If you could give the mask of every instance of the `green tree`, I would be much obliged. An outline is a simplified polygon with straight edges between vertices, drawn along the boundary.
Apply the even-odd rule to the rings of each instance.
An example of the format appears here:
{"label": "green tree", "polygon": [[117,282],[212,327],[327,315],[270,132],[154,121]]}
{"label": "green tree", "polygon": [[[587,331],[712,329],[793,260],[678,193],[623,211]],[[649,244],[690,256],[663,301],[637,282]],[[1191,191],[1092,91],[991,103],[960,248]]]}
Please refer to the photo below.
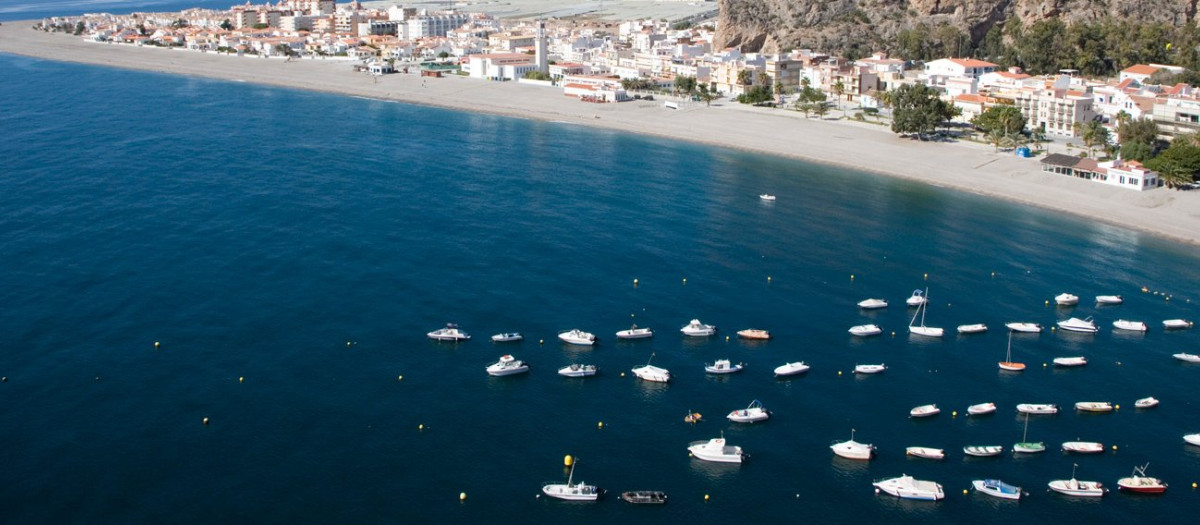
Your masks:
{"label": "green tree", "polygon": [[709,89],[707,85],[701,84],[698,88],[698,96],[700,100],[704,101],[707,107],[709,107],[712,100],[716,98],[716,95],[711,91]]}
{"label": "green tree", "polygon": [[537,70],[530,70],[523,75],[523,78],[528,79],[535,80],[548,81],[552,80],[550,75],[548,72],[544,72]]}
{"label": "green tree", "polygon": [[1026,119],[1018,107],[1008,105],[997,105],[989,108],[973,119],[971,123],[986,133],[990,134],[998,129],[1002,134],[1007,136],[1024,133],[1026,124]]}
{"label": "green tree", "polygon": [[912,133],[923,140],[926,135],[936,130],[939,125],[953,116],[955,107],[940,99],[938,90],[921,84],[905,84],[894,90],[891,96],[891,102],[893,106],[893,118],[891,126],[892,131],[899,134]]}
{"label": "green tree", "polygon": [[228,31],[234,29],[234,27],[230,20],[231,19],[224,19],[219,26],[222,29]]}
{"label": "green tree", "polygon": [[437,56],[439,59],[443,59],[443,60],[450,57],[450,53],[446,51],[440,51]]}
{"label": "green tree", "polygon": [[677,75],[674,84],[674,88],[677,93],[691,94],[696,91],[697,79],[691,76]]}
{"label": "green tree", "polygon": [[1158,126],[1151,118],[1145,117],[1141,119],[1124,119],[1118,126],[1117,131],[1121,146],[1121,157],[1128,160],[1144,161],[1154,156],[1162,148],[1162,143],[1158,138]]}
{"label": "green tree", "polygon": [[1196,146],[1195,135],[1185,135],[1176,137],[1172,144],[1160,154],[1146,162],[1146,167],[1158,172],[1168,187],[1177,187],[1195,182],[1195,177],[1200,171],[1200,146]]}
{"label": "green tree", "polygon": [[1097,146],[1103,146],[1108,144],[1110,137],[1109,130],[1098,121],[1092,120],[1083,124],[1081,129],[1080,134],[1085,146],[1088,147],[1089,156],[1093,155],[1093,148]]}
{"label": "green tree", "polygon": [[827,102],[823,101],[819,102],[812,102],[812,112],[816,114],[819,118],[823,118],[830,108]]}
{"label": "green tree", "polygon": [[746,69],[738,70],[737,79],[740,85],[748,86],[752,84],[752,75],[750,71]]}
{"label": "green tree", "polygon": [[81,35],[85,29],[84,23],[82,21],[78,21],[75,25],[73,35],[77,36]]}

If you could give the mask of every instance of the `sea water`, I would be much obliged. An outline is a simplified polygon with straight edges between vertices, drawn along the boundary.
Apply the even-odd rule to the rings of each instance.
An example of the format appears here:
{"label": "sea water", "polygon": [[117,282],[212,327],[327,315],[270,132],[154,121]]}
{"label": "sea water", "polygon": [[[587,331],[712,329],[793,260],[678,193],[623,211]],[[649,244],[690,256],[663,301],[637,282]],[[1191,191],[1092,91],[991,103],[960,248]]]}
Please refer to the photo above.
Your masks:
{"label": "sea water", "polygon": [[[1200,429],[1194,392],[1200,366],[1178,363],[1170,354],[1195,350],[1200,330],[1162,331],[1161,319],[1199,319],[1197,249],[1111,224],[864,173],[703,145],[580,127],[242,84],[1,56],[0,111],[0,299],[0,449],[5,457],[0,512],[6,523],[111,522],[658,522],[681,519],[699,523],[918,521],[1184,521],[1200,506],[1190,484],[1200,478],[1200,450],[1180,438]],[[1030,418],[1028,440],[1047,442],[1048,452],[1027,457],[964,458],[963,445],[1011,445],[1023,438],[1016,403],[1057,403],[1061,414]],[[948,498],[937,504],[874,495],[871,481],[906,474],[943,483]],[[564,455],[579,458],[574,476],[609,492],[598,504],[563,503],[538,496],[542,482],[566,480]],[[722,436],[752,456],[744,465],[717,465],[688,458],[687,443]],[[1172,486],[1162,498],[1116,494],[1114,482],[1143,463]],[[1115,491],[1101,500],[1072,499],[1045,491],[1048,481],[1068,478],[1077,463],[1079,479],[1101,481]],[[948,329],[943,340],[909,338],[906,299],[914,289],[929,290],[926,324]],[[961,491],[985,476],[1023,486],[1030,496],[1016,504]],[[1000,373],[1009,321],[1041,322],[1047,332],[1013,337],[1013,359],[1030,365],[1023,374]],[[827,447],[852,433],[879,450],[870,463],[837,459]],[[490,378],[483,368],[506,353],[531,363],[525,376]],[[723,417],[757,399],[775,414],[765,423],[738,426]],[[660,508],[628,505],[615,496],[635,489],[667,491],[671,502]],[[1093,316],[1102,330],[1091,336],[1050,331],[1055,320]],[[641,383],[628,371],[651,360],[675,376],[669,385]],[[431,342],[424,333],[454,321],[475,337],[457,344]],[[598,334],[595,348],[564,346],[555,335],[575,327]],[[1108,451],[1094,456],[1063,456],[1061,441],[1101,441]],[[694,317],[720,327],[715,338],[684,338],[677,330]],[[733,376],[706,376],[703,364],[724,357],[748,366]],[[574,362],[599,365],[594,378],[562,379],[554,370]],[[801,359],[813,366],[808,375],[778,381],[773,367]],[[655,328],[654,339],[621,343],[613,334],[634,324]],[[1076,401],[1112,401],[1121,409],[1101,416],[1074,412]],[[945,461],[905,458],[908,445],[945,448]],[[1146,335],[1113,332],[1118,317],[1148,322]],[[861,323],[880,324],[883,336],[859,340],[845,330]],[[907,410],[931,402],[943,408],[934,419],[911,420]],[[995,416],[965,417],[967,405],[990,401],[1000,406]],[[1044,367],[1056,356],[1087,356],[1082,369]],[[771,330],[769,342],[739,342],[742,327]],[[1064,290],[1081,296],[1079,307],[1056,309],[1051,298]],[[871,296],[888,299],[888,309],[863,313],[854,303]],[[980,321],[991,327],[985,335],[957,336],[953,327]],[[492,344],[488,335],[511,330],[527,335],[522,343]],[[881,376],[854,376],[852,368],[862,363],[887,363]],[[1091,298],[1121,293],[1125,305],[1097,308]],[[1163,401],[1157,409],[1135,410],[1133,400],[1152,395]],[[690,411],[705,414],[700,424],[683,423]]]}

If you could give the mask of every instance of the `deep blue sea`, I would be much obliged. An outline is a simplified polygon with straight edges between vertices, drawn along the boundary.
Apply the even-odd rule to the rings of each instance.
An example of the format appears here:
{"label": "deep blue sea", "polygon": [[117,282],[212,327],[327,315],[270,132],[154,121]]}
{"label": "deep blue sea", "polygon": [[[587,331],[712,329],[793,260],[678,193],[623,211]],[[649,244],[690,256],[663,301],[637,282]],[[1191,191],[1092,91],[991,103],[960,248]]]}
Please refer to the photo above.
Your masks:
{"label": "deep blue sea", "polygon": [[[659,523],[877,522],[1187,522],[1200,506],[1200,448],[1185,445],[1181,435],[1200,431],[1196,386],[1200,365],[1180,364],[1170,354],[1197,351],[1200,329],[1163,332],[1163,318],[1200,319],[1200,250],[1118,226],[874,175],[701,145],[550,123],[207,80],[1,56],[0,127],[0,377],[0,518],[5,523],[529,523]],[[1046,493],[1046,482],[1072,475],[1110,485],[1145,463],[1172,487],[1160,498],[1112,493],[1097,502]],[[1091,337],[1050,332],[1013,338],[1014,357],[1031,365],[1024,374],[1001,374],[1006,321],[1053,322],[1071,316],[1094,316],[1102,330]],[[963,445],[1013,445],[1025,424],[1013,407],[1022,402],[1060,404],[1061,414],[1031,419],[1028,439],[1047,442],[1050,452],[1030,457],[963,458]],[[598,504],[570,504],[536,497],[544,481],[565,479],[563,455],[579,457],[576,476],[609,491]],[[935,505],[874,495],[870,482],[904,473],[940,482],[948,497]],[[752,455],[741,467],[689,460],[687,443],[722,435]],[[944,340],[910,340],[905,297],[928,286],[932,300],[926,323],[949,329]],[[999,477],[1031,493],[1018,504],[962,492],[974,478]],[[827,446],[852,431],[880,451],[870,464],[835,459]],[[749,426],[727,423],[723,416],[756,398],[775,413],[771,421]],[[529,375],[491,379],[483,367],[509,352],[533,365]],[[676,376],[670,385],[640,383],[626,372],[651,358]],[[666,490],[671,503],[659,508],[627,505],[615,496],[632,489]],[[476,336],[462,344],[433,343],[424,336],[450,321]],[[565,347],[554,334],[575,327],[598,333],[595,349]],[[718,337],[686,341],[677,330],[694,317],[720,326]],[[702,364],[723,357],[749,364],[739,376],[707,377]],[[1107,452],[1082,458],[1057,452],[1061,441],[1102,441]],[[596,363],[602,372],[592,379],[563,379],[554,370],[571,362]],[[658,330],[650,341],[619,343],[612,334],[635,323]],[[776,381],[772,368],[795,359],[812,363],[809,375]],[[1070,409],[1077,400],[1120,403],[1115,413],[1088,416]],[[905,458],[905,446],[945,447],[944,462]],[[1112,332],[1117,318],[1145,320],[1152,328],[1145,336]],[[774,340],[749,345],[732,334],[748,326],[769,329]],[[1042,368],[1055,356],[1085,355],[1091,363],[1079,369]],[[868,321],[882,325],[886,335],[860,341],[845,330]],[[1045,303],[1064,290],[1083,297],[1079,307],[1061,310]],[[1001,406],[993,417],[967,418],[965,407],[988,400]],[[944,413],[928,420],[910,420],[910,407],[937,402]],[[887,363],[887,373],[862,378],[849,374],[855,363]],[[888,309],[865,315],[854,304],[869,296],[889,299]],[[992,327],[984,335],[954,336],[954,326],[977,321]],[[493,345],[490,333],[525,332],[523,343]],[[1097,294],[1123,294],[1121,307],[1093,307]],[[1155,410],[1134,410],[1132,401],[1151,394],[1163,401]],[[697,426],[681,420],[690,410],[706,414]]]}

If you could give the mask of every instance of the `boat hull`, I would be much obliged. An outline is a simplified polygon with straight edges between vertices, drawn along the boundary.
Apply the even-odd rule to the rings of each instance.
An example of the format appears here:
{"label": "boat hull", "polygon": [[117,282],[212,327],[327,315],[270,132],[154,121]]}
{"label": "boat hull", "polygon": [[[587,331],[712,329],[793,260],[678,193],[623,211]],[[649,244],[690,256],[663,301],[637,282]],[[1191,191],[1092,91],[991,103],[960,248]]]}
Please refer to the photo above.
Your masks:
{"label": "boat hull", "polygon": [[1036,404],[1020,404],[1016,406],[1019,413],[1035,415],[1048,415],[1057,414],[1059,409],[1056,405]]}
{"label": "boat hull", "polygon": [[802,362],[796,363],[789,363],[778,367],[774,369],[774,374],[778,377],[784,377],[798,375],[807,372],[810,368],[808,365]]}
{"label": "boat hull", "polygon": [[1021,491],[1020,487],[1012,486],[996,480],[974,480],[972,484],[976,491],[993,497],[1012,500],[1019,500],[1021,496]]}
{"label": "boat hull", "polygon": [[907,476],[880,481],[873,484],[878,490],[898,498],[925,501],[937,501],[944,498],[944,492],[941,485],[930,481],[916,480]]}
{"label": "boat hull", "polygon": [[1003,451],[1003,446],[968,446],[963,449],[965,455],[976,457],[991,457],[1000,455]]}
{"label": "boat hull", "polygon": [[996,406],[992,403],[983,403],[975,405],[971,405],[967,410],[968,415],[974,415],[972,416],[992,414],[997,410]]}
{"label": "boat hull", "polygon": [[619,339],[628,340],[649,338],[653,336],[653,332],[648,329],[637,329],[633,330],[625,330],[616,332],[616,337]]}
{"label": "boat hull", "polygon": [[964,335],[973,334],[983,333],[988,330],[987,326],[983,324],[970,324],[966,325],[961,325],[957,327],[957,332]]}
{"label": "boat hull", "polygon": [[542,492],[545,495],[552,498],[570,501],[596,501],[599,496],[599,491],[596,487],[579,484],[574,485],[558,484],[550,484],[543,486]]}
{"label": "boat hull", "polygon": [[930,448],[926,447],[908,447],[906,450],[906,455],[927,459],[941,460],[945,458],[945,453],[943,449]]}
{"label": "boat hull", "polygon": [[1136,478],[1121,478],[1117,483],[1119,489],[1126,492],[1142,494],[1163,494],[1166,490],[1168,486],[1155,478],[1134,477]]}
{"label": "boat hull", "polygon": [[1050,482],[1048,485],[1051,490],[1065,495],[1077,497],[1103,497],[1106,491],[1099,482],[1068,480],[1056,480]]}

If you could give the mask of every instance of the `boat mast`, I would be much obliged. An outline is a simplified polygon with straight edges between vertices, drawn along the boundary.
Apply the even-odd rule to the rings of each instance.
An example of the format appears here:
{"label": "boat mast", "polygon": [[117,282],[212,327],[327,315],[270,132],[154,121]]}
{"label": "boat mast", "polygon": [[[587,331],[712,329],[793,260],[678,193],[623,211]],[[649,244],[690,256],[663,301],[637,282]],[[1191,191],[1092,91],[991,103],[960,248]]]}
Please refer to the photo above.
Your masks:
{"label": "boat mast", "polygon": [[1022,440],[1022,444],[1026,443],[1027,441],[1027,434],[1029,419],[1029,414],[1030,413],[1026,412],[1025,425]]}
{"label": "boat mast", "polygon": [[924,300],[921,305],[921,327],[924,328],[925,326],[925,315],[927,310],[928,304],[928,288],[926,288],[924,295]]}
{"label": "boat mast", "polygon": [[568,479],[567,487],[570,488],[572,484],[573,474],[574,469],[579,459],[576,458],[572,461]]}

